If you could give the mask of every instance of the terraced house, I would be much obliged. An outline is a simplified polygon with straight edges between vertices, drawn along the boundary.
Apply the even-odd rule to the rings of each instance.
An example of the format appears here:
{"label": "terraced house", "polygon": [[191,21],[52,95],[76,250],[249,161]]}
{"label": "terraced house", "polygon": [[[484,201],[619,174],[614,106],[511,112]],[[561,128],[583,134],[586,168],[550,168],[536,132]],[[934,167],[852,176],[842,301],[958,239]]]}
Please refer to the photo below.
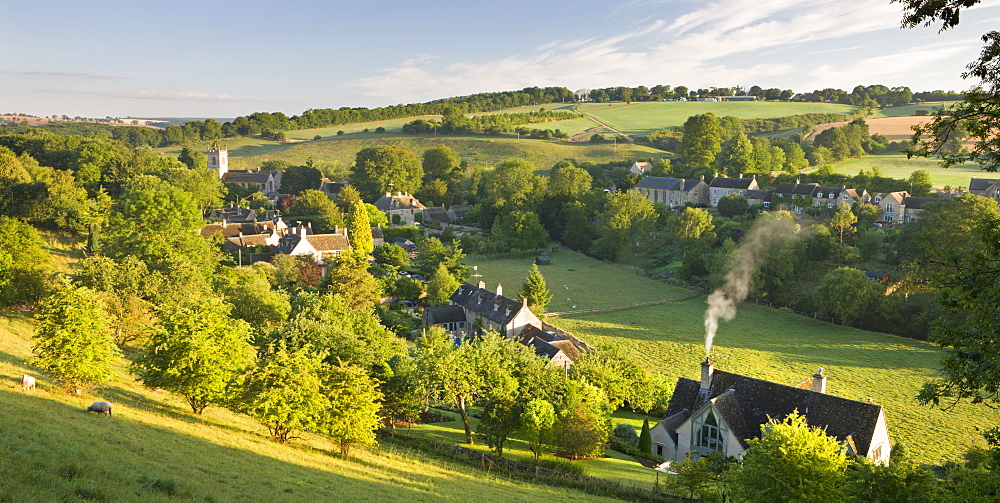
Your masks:
{"label": "terraced house", "polygon": [[735,194],[744,197],[747,190],[759,190],[760,188],[754,174],[751,178],[744,178],[741,173],[738,178],[733,178],[715,177],[709,185],[709,203],[712,207],[716,207],[720,199]]}
{"label": "terraced house", "polygon": [[671,208],[683,206],[688,203],[695,204],[708,204],[709,200],[708,193],[708,187],[703,176],[698,180],[688,180],[675,178],[655,177],[645,177],[632,189],[643,195],[652,202],[666,205]]}

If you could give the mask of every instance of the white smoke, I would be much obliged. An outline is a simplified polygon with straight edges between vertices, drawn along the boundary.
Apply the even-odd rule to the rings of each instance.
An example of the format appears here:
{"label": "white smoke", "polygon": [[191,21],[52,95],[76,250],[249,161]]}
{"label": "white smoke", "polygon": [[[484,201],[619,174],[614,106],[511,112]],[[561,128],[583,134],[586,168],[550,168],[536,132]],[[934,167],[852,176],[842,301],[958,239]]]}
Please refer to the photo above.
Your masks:
{"label": "white smoke", "polygon": [[731,321],[736,316],[736,305],[746,299],[750,292],[754,273],[764,264],[770,250],[784,246],[789,246],[795,238],[799,237],[798,226],[791,218],[769,214],[764,214],[756,220],[754,224],[741,241],[739,247],[730,255],[723,285],[712,292],[707,299],[708,307],[705,313],[705,340],[706,358],[710,355],[714,338],[718,328],[720,319]]}

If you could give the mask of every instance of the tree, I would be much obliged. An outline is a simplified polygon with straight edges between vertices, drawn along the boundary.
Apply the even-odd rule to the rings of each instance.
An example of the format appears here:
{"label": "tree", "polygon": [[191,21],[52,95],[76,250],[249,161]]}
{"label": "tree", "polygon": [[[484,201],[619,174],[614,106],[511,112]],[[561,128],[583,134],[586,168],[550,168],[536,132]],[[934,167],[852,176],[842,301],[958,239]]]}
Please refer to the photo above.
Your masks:
{"label": "tree", "polygon": [[448,304],[450,296],[457,290],[460,285],[459,281],[452,275],[444,263],[439,263],[433,275],[428,283],[428,290],[427,301],[433,305],[444,305]]}
{"label": "tree", "polygon": [[409,354],[402,354],[392,357],[387,367],[383,367],[383,371],[379,377],[382,381],[380,389],[384,395],[381,410],[381,415],[386,425],[394,431],[398,421],[407,422],[413,422],[417,420],[420,412],[424,410],[421,398],[422,393],[420,376],[417,371],[414,359]]}
{"label": "tree", "polygon": [[533,399],[525,404],[521,412],[520,425],[521,432],[528,438],[529,449],[532,453],[537,464],[544,444],[549,440],[556,418],[554,409],[551,403],[543,399]]}
{"label": "tree", "polygon": [[441,329],[433,328],[422,334],[417,343],[416,359],[419,373],[425,381],[426,396],[427,400],[436,399],[453,403],[461,416],[465,433],[465,440],[469,445],[474,443],[468,408],[484,384],[480,375],[471,364],[475,355],[471,344],[456,346],[449,336]]}
{"label": "tree", "polygon": [[374,248],[372,254],[374,259],[378,264],[400,268],[406,267],[409,263],[409,257],[405,249],[400,246],[389,243],[385,243]]}
{"label": "tree", "polygon": [[531,209],[534,202],[540,199],[545,186],[545,181],[534,174],[537,169],[535,165],[523,159],[515,158],[504,162],[498,165],[491,171],[487,173],[483,183],[483,202],[493,208],[500,210]]}
{"label": "tree", "polygon": [[309,189],[302,192],[296,199],[294,204],[287,211],[287,216],[294,216],[313,217],[317,224],[315,233],[325,233],[333,231],[335,228],[344,226],[344,221],[342,213],[326,194],[318,190]]}
{"label": "tree", "polygon": [[737,194],[733,194],[720,199],[717,205],[717,209],[722,216],[732,218],[732,217],[745,215],[750,212],[750,206],[746,198]]}
{"label": "tree", "polygon": [[711,483],[713,479],[713,475],[708,466],[707,457],[702,457],[696,460],[692,458],[689,452],[683,460],[671,464],[671,471],[675,472],[675,475],[666,479],[665,483],[666,487],[675,491],[686,493],[692,498],[702,493]]}
{"label": "tree", "polygon": [[528,274],[518,293],[521,298],[527,300],[527,305],[534,313],[539,315],[544,313],[548,304],[552,299],[552,293],[547,287],[544,277],[536,264],[532,264]]}
{"label": "tree", "polygon": [[360,445],[374,445],[376,441],[375,431],[380,421],[379,411],[382,395],[377,385],[362,368],[344,363],[329,368],[323,382],[323,393],[327,396],[328,404],[320,419],[322,427],[334,440],[338,445],[342,456],[348,456],[352,447]]}
{"label": "tree", "polygon": [[4,256],[4,267],[0,267],[0,305],[35,304],[46,294],[49,288],[49,277],[52,260],[51,256],[42,248],[46,245],[33,227],[18,220],[0,215],[0,256]]}
{"label": "tree", "polygon": [[846,325],[859,318],[876,316],[879,309],[879,302],[883,295],[883,291],[879,284],[873,282],[860,270],[847,267],[842,267],[830,272],[822,279],[816,290],[816,303],[820,310],[829,315],[843,320]]}
{"label": "tree", "polygon": [[914,170],[910,175],[907,180],[910,186],[910,195],[917,197],[925,197],[929,196],[932,185],[930,174],[927,170]]}
{"label": "tree", "polygon": [[595,250],[602,258],[627,258],[633,250],[637,241],[648,239],[649,234],[655,227],[657,215],[652,203],[644,196],[636,191],[629,191],[615,193],[609,196],[603,210],[597,216],[601,238],[594,244]]}
{"label": "tree", "polygon": [[492,235],[502,247],[507,249],[530,250],[542,248],[546,246],[549,240],[549,234],[542,225],[537,214],[532,211],[515,210],[505,214],[496,219],[491,231]]}
{"label": "tree", "polygon": [[711,113],[690,116],[683,126],[684,134],[681,141],[680,154],[688,165],[699,168],[707,168],[713,166],[716,158],[721,149],[723,129],[717,117]]}
{"label": "tree", "polygon": [[311,161],[304,166],[290,166],[282,172],[280,191],[285,194],[298,194],[307,190],[316,190],[320,187],[322,175],[318,169],[310,165]]}
{"label": "tree", "polygon": [[638,443],[638,450],[644,455],[650,455],[652,452],[652,442],[648,418],[644,419],[642,429],[639,436]]}
{"label": "tree", "polygon": [[691,241],[699,239],[711,232],[714,228],[711,215],[708,211],[704,209],[688,207],[676,218],[671,221],[671,228],[673,236],[677,239],[683,241]]}
{"label": "tree", "polygon": [[255,363],[254,348],[249,344],[250,328],[246,321],[230,319],[230,307],[218,298],[188,298],[182,303],[160,307],[156,328],[149,340],[132,364],[132,368],[144,385],[151,388],[160,388],[180,394],[186,399],[195,414],[201,414],[208,405],[224,401],[229,385]]}
{"label": "tree", "polygon": [[857,217],[847,205],[839,205],[837,210],[832,217],[829,224],[831,228],[839,233],[839,239],[840,243],[843,243],[844,235],[846,232],[849,236],[853,230],[853,226],[857,221]]}
{"label": "tree", "polygon": [[717,158],[717,166],[721,172],[731,175],[734,175],[742,173],[755,172],[754,146],[744,132],[740,131],[731,138],[722,144],[721,149]]}
{"label": "tree", "polygon": [[548,183],[548,196],[562,196],[579,197],[591,191],[593,179],[589,172],[581,168],[570,165],[553,170]]}
{"label": "tree", "polygon": [[348,217],[348,235],[351,243],[352,253],[356,253],[366,256],[370,255],[374,248],[374,243],[369,216],[367,209],[363,203],[352,206]]}
{"label": "tree", "polygon": [[412,152],[402,147],[396,146],[383,145],[363,149],[357,153],[355,163],[350,172],[349,181],[366,201],[374,201],[388,192],[404,192],[415,193],[421,186],[424,173],[419,161]]}
{"label": "tree", "polygon": [[436,179],[447,180],[451,178],[452,173],[458,169],[460,165],[460,160],[456,152],[450,147],[446,145],[439,145],[424,151],[422,161],[422,166],[424,173],[424,181],[429,182]]}
{"label": "tree", "polygon": [[106,383],[113,373],[109,363],[122,356],[111,337],[109,322],[96,292],[87,288],[65,285],[42,303],[42,312],[38,317],[40,324],[34,337],[35,343],[32,350],[35,357],[34,364],[49,371],[68,391]]}
{"label": "tree", "polygon": [[762,438],[750,439],[741,464],[734,466],[731,471],[731,485],[733,493],[739,501],[754,502],[841,502],[841,489],[845,481],[845,469],[848,463],[845,451],[834,437],[827,436],[824,430],[811,427],[807,424],[806,419],[795,411],[783,419],[772,418],[762,429]]}
{"label": "tree", "polygon": [[609,436],[610,420],[610,408],[600,389],[585,383],[576,383],[567,400],[567,408],[560,413],[555,433],[556,443],[560,451],[574,459],[581,457],[592,457],[602,455]]}
{"label": "tree", "polygon": [[266,272],[262,267],[246,267],[233,269],[223,268],[215,275],[215,289],[232,307],[231,316],[247,322],[257,337],[262,336],[286,321],[291,309],[288,295],[281,291],[273,290]]}
{"label": "tree", "polygon": [[237,390],[234,402],[237,410],[247,414],[261,422],[269,431],[273,440],[283,444],[290,438],[293,431],[314,428],[323,411],[329,407],[326,396],[320,390],[322,383],[321,377],[326,371],[320,358],[313,355],[305,348],[291,353],[282,348],[258,361],[256,367],[249,372]]}

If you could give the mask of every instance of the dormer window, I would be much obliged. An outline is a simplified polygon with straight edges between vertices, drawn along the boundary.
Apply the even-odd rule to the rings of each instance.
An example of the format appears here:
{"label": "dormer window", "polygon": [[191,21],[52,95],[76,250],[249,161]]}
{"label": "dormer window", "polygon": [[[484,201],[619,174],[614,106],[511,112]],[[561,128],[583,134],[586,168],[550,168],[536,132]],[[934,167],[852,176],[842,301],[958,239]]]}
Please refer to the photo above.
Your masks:
{"label": "dormer window", "polygon": [[818,198],[822,198],[824,197],[824,193],[822,192],[818,192],[817,195]]}
{"label": "dormer window", "polygon": [[708,407],[702,416],[698,418],[693,422],[696,449],[699,453],[706,456],[714,452],[724,453],[725,441],[728,431],[724,424],[722,424],[716,416],[713,407]]}
{"label": "dormer window", "polygon": [[882,201],[880,200],[883,199],[879,196],[875,196],[873,200],[874,203],[878,203]]}
{"label": "dormer window", "polygon": [[833,193],[829,193],[828,196],[828,198],[833,199],[835,196],[835,194]]}
{"label": "dormer window", "polygon": [[849,199],[849,198],[848,194],[844,194],[842,197],[843,201],[844,199],[845,201]]}

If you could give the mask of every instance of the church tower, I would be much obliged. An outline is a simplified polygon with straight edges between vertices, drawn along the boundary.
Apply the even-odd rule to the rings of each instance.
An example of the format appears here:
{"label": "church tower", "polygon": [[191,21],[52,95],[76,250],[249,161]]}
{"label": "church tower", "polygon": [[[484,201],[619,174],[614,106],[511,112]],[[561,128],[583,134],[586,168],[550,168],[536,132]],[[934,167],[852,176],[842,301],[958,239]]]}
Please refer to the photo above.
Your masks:
{"label": "church tower", "polygon": [[215,142],[210,148],[207,153],[209,169],[217,171],[220,180],[228,170],[228,152],[219,142]]}

